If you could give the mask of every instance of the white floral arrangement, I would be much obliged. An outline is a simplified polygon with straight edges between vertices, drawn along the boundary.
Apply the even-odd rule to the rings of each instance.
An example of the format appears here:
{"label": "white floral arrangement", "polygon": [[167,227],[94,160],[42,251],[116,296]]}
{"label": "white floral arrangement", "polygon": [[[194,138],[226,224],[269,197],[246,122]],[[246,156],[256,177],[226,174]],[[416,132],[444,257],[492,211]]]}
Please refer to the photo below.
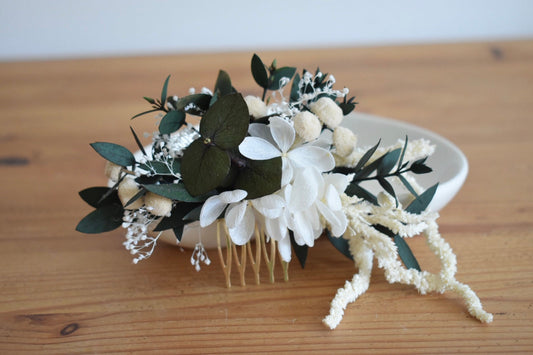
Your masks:
{"label": "white floral arrangement", "polygon": [[[84,233],[103,233],[121,226],[127,230],[124,246],[134,257],[134,264],[150,256],[162,234],[170,229],[180,243],[185,229],[195,226],[201,230],[214,224],[220,262],[229,288],[232,262],[237,266],[243,286],[247,255],[254,272],[256,283],[260,282],[260,262],[264,259],[273,283],[276,254],[280,257],[285,280],[288,280],[288,265],[294,252],[303,268],[309,250],[321,236],[328,239],[342,254],[353,260],[358,271],[337,293],[323,322],[332,330],[341,322],[346,307],[368,289],[374,257],[389,282],[413,285],[420,293],[453,291],[463,298],[471,315],[483,322],[492,322],[492,315],[484,311],[476,294],[466,285],[455,280],[456,258],[450,247],[439,234],[436,221],[438,214],[427,209],[439,184],[423,190],[416,180],[416,175],[431,172],[425,161],[435,148],[426,140],[408,141],[408,137],[391,147],[358,147],[356,134],[340,124],[355,107],[354,97],[347,99],[348,89],[334,90],[335,78],[318,70],[313,74],[305,69],[300,77],[294,67],[278,67],[276,61],[268,66],[255,54],[251,63],[252,77],[263,90],[263,97],[243,96],[235,90],[227,73],[220,70],[213,91],[203,87],[198,94],[193,88],[186,97],[167,96],[169,76],[164,83],[160,99],[144,98],[153,108],[132,118],[155,112],[160,119],[158,132],[153,134],[150,149],[143,146],[135,131],[130,128],[140,151],[140,158],[124,147],[113,143],[97,142],[90,145],[107,160],[105,173],[114,184],[110,187],[91,187],[80,192],[81,198],[95,209],[80,221],[76,229]],[[442,268],[438,274],[422,271],[405,239],[424,234],[430,248],[439,258]],[[209,265],[210,260],[201,241],[197,241],[190,261],[199,271],[201,263]],[[375,195],[362,186],[365,181],[375,181],[383,189]],[[398,185],[408,197],[398,199]],[[192,123],[195,115],[199,125]]]}

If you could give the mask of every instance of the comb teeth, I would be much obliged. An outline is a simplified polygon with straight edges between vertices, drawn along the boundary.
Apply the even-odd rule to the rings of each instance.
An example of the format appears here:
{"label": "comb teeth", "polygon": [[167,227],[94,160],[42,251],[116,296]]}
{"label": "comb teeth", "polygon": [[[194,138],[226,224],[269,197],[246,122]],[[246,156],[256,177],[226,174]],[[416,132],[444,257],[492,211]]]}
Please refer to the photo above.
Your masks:
{"label": "comb teeth", "polygon": [[[263,257],[267,268],[270,283],[275,283],[275,277],[274,273],[277,253],[276,242],[274,239],[267,240],[265,232],[257,226],[255,228],[255,241],[250,241],[243,245],[239,246],[232,242],[226,225],[223,219],[216,221],[217,246],[220,263],[225,276],[226,285],[227,289],[231,287],[231,283],[232,261],[233,261],[238,272],[241,286],[246,286],[246,275],[247,261],[249,260],[254,276],[255,283],[259,286],[260,280],[261,262]],[[288,270],[289,263],[284,261],[279,257],[282,268],[284,281],[289,281]],[[221,233],[224,233],[226,245],[226,256],[224,257],[221,240]],[[253,254],[254,244],[255,246],[255,257]]]}

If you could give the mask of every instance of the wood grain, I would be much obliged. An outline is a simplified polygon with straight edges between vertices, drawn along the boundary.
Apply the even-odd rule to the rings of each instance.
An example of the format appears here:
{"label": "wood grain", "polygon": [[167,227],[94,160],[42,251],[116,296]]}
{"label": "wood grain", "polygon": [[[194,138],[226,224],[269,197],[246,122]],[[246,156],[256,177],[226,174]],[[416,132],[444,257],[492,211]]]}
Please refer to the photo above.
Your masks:
{"label": "wood grain", "polygon": [[[251,53],[225,53],[170,56],[0,63],[0,165],[2,201],[0,205],[0,353],[98,353],[158,351],[164,353],[244,353],[301,351],[308,353],[522,353],[533,352],[533,205],[532,198],[533,184],[533,119],[533,41],[507,42],[269,52],[259,53],[267,61],[277,58],[279,63],[334,73],[339,87],[349,87],[360,103],[357,110],[402,120],[428,128],[456,142],[470,160],[470,174],[461,192],[442,212],[439,220],[441,231],[458,256],[458,279],[471,285],[496,320],[485,326],[468,316],[458,298],[452,294],[419,296],[411,287],[387,284],[380,269],[375,269],[369,291],[348,308],[344,319],[336,331],[328,331],[321,322],[337,289],[356,272],[352,263],[338,256],[329,244],[320,240],[312,250],[304,271],[294,261],[290,267],[290,282],[269,284],[265,278],[260,286],[253,285],[251,273],[248,286],[227,289],[214,252],[210,254],[214,264],[198,273],[189,265],[189,252],[161,243],[151,259],[135,266],[122,246],[122,229],[100,236],[85,236],[73,231],[79,219],[91,210],[76,195],[82,188],[104,184],[103,162],[88,145],[94,141],[111,141],[135,149],[128,125],[132,123],[137,132],[152,132],[155,121],[147,116],[131,122],[129,118],[146,107],[141,96],[157,94],[166,75],[172,75],[169,93],[185,94],[190,87],[212,86],[219,67],[229,71],[235,87],[246,93],[260,94],[248,72]],[[421,239],[411,242],[423,268],[432,269],[437,265]],[[276,276],[282,278],[279,266]]]}

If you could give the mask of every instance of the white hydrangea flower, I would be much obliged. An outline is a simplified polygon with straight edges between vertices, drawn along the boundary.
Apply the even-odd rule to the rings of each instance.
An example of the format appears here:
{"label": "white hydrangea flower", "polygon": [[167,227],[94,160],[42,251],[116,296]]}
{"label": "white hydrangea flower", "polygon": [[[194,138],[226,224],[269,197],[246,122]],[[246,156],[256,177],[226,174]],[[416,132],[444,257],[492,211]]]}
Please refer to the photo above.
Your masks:
{"label": "white hydrangea flower", "polygon": [[327,97],[322,97],[309,105],[312,112],[316,114],[320,120],[330,128],[335,129],[341,123],[343,118],[343,114],[342,110],[331,98]]}
{"label": "white hydrangea flower", "polygon": [[309,142],[317,139],[321,132],[322,128],[322,124],[316,116],[312,113],[308,111],[304,111],[297,114],[293,117],[294,127],[296,132],[304,141]]}
{"label": "white hydrangea flower", "polygon": [[255,124],[251,126],[250,132],[256,136],[246,137],[239,146],[239,150],[242,155],[250,159],[257,160],[265,160],[280,157],[282,158],[282,180],[281,185],[284,186],[293,180],[294,170],[312,166],[316,168],[321,172],[329,171],[334,168],[335,164],[334,158],[329,151],[323,148],[308,144],[298,145],[294,145],[295,137],[295,131],[292,125],[288,122],[278,117],[272,117],[268,126]]}
{"label": "white hydrangea flower", "polygon": [[263,117],[267,115],[267,107],[265,103],[258,97],[250,95],[249,95],[244,98],[244,99],[247,105],[248,109],[250,115],[256,118]]}

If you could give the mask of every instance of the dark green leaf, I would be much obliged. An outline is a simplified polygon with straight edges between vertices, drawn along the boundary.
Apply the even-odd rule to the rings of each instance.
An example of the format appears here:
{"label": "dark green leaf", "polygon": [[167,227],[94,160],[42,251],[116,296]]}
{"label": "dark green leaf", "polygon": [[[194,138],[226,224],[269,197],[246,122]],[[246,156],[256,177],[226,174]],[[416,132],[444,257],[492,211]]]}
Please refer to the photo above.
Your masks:
{"label": "dark green leaf", "polygon": [[101,233],[113,230],[122,225],[123,209],[120,204],[112,204],[108,205],[105,205],[98,208],[89,214],[80,221],[76,228],[76,230],[83,233],[92,234]]}
{"label": "dark green leaf", "polygon": [[383,155],[379,165],[378,164],[377,174],[380,175],[384,175],[388,174],[397,163],[400,155],[401,153],[401,149],[399,148],[392,151],[390,151]]}
{"label": "dark green leaf", "polygon": [[191,202],[199,202],[204,201],[207,197],[202,195],[195,197],[191,196],[185,187],[185,185],[181,183],[175,184],[172,183],[168,184],[159,184],[143,185],[144,188],[149,191],[156,194],[176,201]]}
{"label": "dark green leaf", "polygon": [[153,98],[147,97],[143,97],[147,102],[153,105],[156,104],[155,100]]}
{"label": "dark green leaf", "polygon": [[415,257],[407,243],[403,238],[398,235],[394,235],[394,241],[397,247],[399,256],[407,269],[415,269],[421,272],[421,269]]}
{"label": "dark green leaf", "polygon": [[419,214],[425,210],[429,205],[434,196],[435,193],[438,187],[438,183],[437,183],[425,191],[421,194],[414,200],[413,200],[405,210],[410,213]]}
{"label": "dark green leaf", "polygon": [[396,204],[397,202],[397,200],[396,195],[392,186],[385,178],[379,177],[378,178],[378,182],[382,188],[394,198],[396,199]]}
{"label": "dark green leaf", "polygon": [[187,203],[181,202],[176,204],[171,213],[171,217],[163,217],[156,227],[154,229],[155,232],[176,228],[185,224],[184,217],[190,213],[190,212],[198,207],[201,208],[202,204],[196,203]]}
{"label": "dark green leaf", "polygon": [[170,134],[178,130],[185,122],[185,113],[182,111],[178,111],[172,110],[167,113],[162,119],[159,126],[159,130],[161,134]]}
{"label": "dark green leaf", "polygon": [[342,102],[343,103],[339,103],[339,106],[342,110],[344,116],[348,115],[350,113],[354,110],[356,105],[354,103],[350,103]]}
{"label": "dark green leaf", "polygon": [[330,231],[326,229],[326,234],[328,238],[328,239],[338,251],[340,251],[343,255],[352,260],[354,260],[352,255],[350,251],[348,240],[344,239],[341,235],[341,237],[332,237]]}
{"label": "dark green leaf", "polygon": [[[176,109],[183,112],[188,105],[193,104],[197,106],[200,110],[205,111],[209,108],[209,104],[211,99],[211,95],[205,94],[192,94],[179,99],[177,104]],[[185,111],[190,113],[190,110]]]}
{"label": "dark green leaf", "polygon": [[290,101],[293,102],[298,100],[299,98],[299,87],[300,77],[298,73],[294,77],[291,88]]}
{"label": "dark green leaf", "polygon": [[202,207],[203,206],[199,206],[193,209],[182,218],[184,219],[182,220],[191,222],[193,221],[197,221],[200,219],[200,215]]}
{"label": "dark green leaf", "polygon": [[177,240],[181,242],[182,237],[184,229],[184,225],[180,225],[174,228],[173,227],[173,231],[177,239]]}
{"label": "dark green leaf", "polygon": [[254,54],[252,58],[251,65],[251,69],[253,77],[256,82],[259,86],[263,88],[267,88],[268,86],[268,74],[265,66],[260,58],[257,54]]}
{"label": "dark green leaf", "polygon": [[269,160],[252,160],[248,161],[247,167],[241,170],[234,186],[238,189],[242,189],[248,192],[247,199],[255,199],[275,192],[281,188],[281,183],[282,161],[280,156]]}
{"label": "dark green leaf", "polygon": [[149,113],[159,111],[163,111],[159,108],[155,108],[157,109],[153,109],[146,111],[142,112],[138,114],[137,114],[130,119],[134,119],[138,117]]}
{"label": "dark green leaf", "polygon": [[161,105],[163,108],[167,97],[167,93],[168,83],[170,78],[170,74],[166,79],[163,86],[161,94]]}
{"label": "dark green leaf", "polygon": [[296,71],[296,68],[292,67],[281,67],[283,68],[276,69],[272,74],[269,81],[269,85],[268,89],[271,90],[278,90],[280,87],[280,80],[284,77],[288,77],[286,78],[291,79],[294,75]]}
{"label": "dark green leaf", "polygon": [[358,162],[354,168],[355,173],[356,172],[363,168],[375,152],[377,149],[381,141],[381,139],[380,139],[375,146],[374,146],[368,150]]}
{"label": "dark green leaf", "polygon": [[373,227],[380,232],[392,238],[397,246],[398,254],[400,258],[404,264],[408,269],[415,269],[421,272],[421,269],[414,255],[405,240],[401,237],[389,229],[381,225],[373,225]]}
{"label": "dark green leaf", "polygon": [[204,144],[203,138],[200,138],[195,141],[186,149],[182,158],[182,177],[186,188],[192,196],[196,196],[204,194],[216,188],[223,182],[229,171],[231,162],[227,153],[216,146]]}
{"label": "dark green leaf", "polygon": [[292,246],[297,257],[302,268],[305,268],[305,265],[308,253],[308,246],[306,245],[305,244],[301,246],[297,244],[294,238],[293,232],[289,230],[290,239]]}
{"label": "dark green leaf", "polygon": [[428,167],[425,163],[426,158],[416,161],[411,165],[410,170],[412,173],[417,174],[423,174],[427,173],[432,172],[432,168]]}
{"label": "dark green leaf", "polygon": [[413,196],[417,197],[418,195],[414,189],[411,185],[405,178],[404,176],[400,174],[401,175],[397,175],[400,180],[402,183]]}
{"label": "dark green leaf", "polygon": [[101,142],[96,142],[91,144],[92,148],[99,154],[104,158],[109,161],[123,167],[132,166],[135,164],[135,159],[133,155],[129,150],[122,146],[113,143]]}
{"label": "dark green leaf", "polygon": [[140,150],[144,156],[147,156],[147,154],[137,135],[131,126],[130,125],[130,129],[134,137],[136,143]]}
{"label": "dark green leaf", "polygon": [[[80,197],[87,203],[91,206],[96,208],[105,205],[116,203],[120,203],[116,190],[108,187],[92,187],[83,190],[79,192]],[[105,196],[104,200],[101,198]]]}
{"label": "dark green leaf", "polygon": [[378,205],[377,197],[356,183],[355,182],[348,185],[348,186],[345,192],[348,196],[354,196],[354,195],[367,201],[375,205]]}
{"label": "dark green leaf", "polygon": [[234,92],[229,75],[225,71],[221,70],[220,69],[215,85],[214,92],[219,92],[221,97],[222,96],[227,95],[233,93],[235,93]]}
{"label": "dark green leaf", "polygon": [[402,166],[403,162],[403,161],[407,147],[408,143],[408,136],[406,136],[403,148],[401,152],[401,154],[398,163],[398,170],[400,170]]}
{"label": "dark green leaf", "polygon": [[200,134],[205,138],[210,138],[214,144],[223,149],[228,149],[238,146],[243,140],[247,133],[249,122],[249,115],[246,103],[240,94],[231,94],[219,98],[207,112],[202,119],[200,123]]}

